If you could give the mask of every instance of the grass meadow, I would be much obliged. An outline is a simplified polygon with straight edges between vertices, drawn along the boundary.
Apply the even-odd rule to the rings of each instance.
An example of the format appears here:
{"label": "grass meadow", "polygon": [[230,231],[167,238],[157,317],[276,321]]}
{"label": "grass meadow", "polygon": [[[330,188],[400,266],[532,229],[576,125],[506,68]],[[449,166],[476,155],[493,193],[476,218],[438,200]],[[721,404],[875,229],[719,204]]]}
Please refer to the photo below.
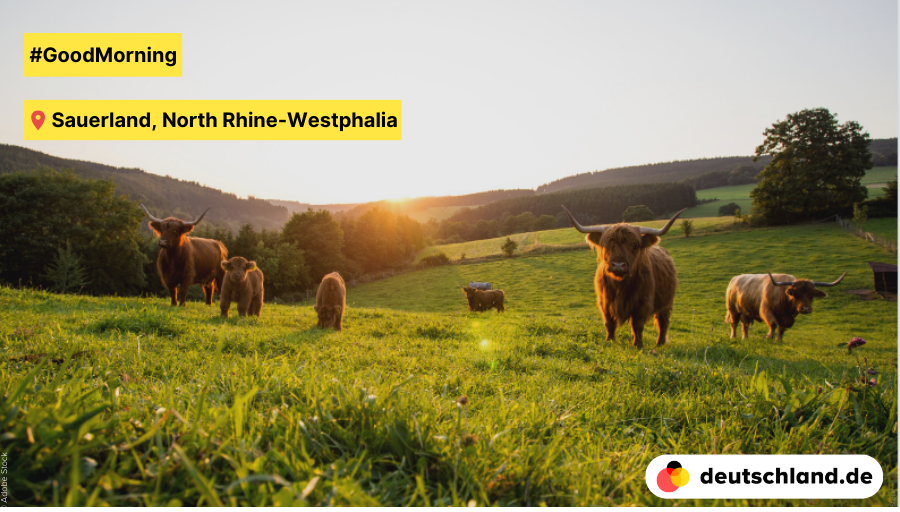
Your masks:
{"label": "grass meadow", "polygon": [[[584,235],[571,228],[514,234],[508,236],[519,244],[515,255],[527,255],[531,253],[552,251],[558,249],[585,248]],[[423,258],[442,252],[454,261],[462,260],[463,255],[468,259],[498,257],[502,255],[500,247],[505,241],[506,237],[426,247],[416,255],[415,262],[419,263]],[[733,217],[691,218],[694,228],[694,236],[702,236],[735,229]],[[675,223],[666,236],[670,238],[684,236],[680,220]],[[634,225],[656,228],[661,228],[668,220],[659,220],[647,222],[639,222]]]}
{"label": "grass meadow", "polygon": [[[897,303],[860,300],[844,291],[872,286],[867,261],[897,262],[895,257],[830,224],[682,237],[672,232],[662,239],[678,266],[680,282],[668,345],[632,349],[628,327],[609,343],[594,303],[595,254],[585,249],[466,265],[436,267],[349,289],[343,333],[316,329],[312,305],[264,305],[261,319],[219,319],[217,308],[195,302],[173,309],[162,299],[80,297],[0,288],[1,387],[0,450],[9,454],[12,505],[546,505],[890,505],[897,496]],[[694,453],[866,453],[880,462],[886,478],[882,490],[867,500],[662,500],[649,493],[643,480],[647,464],[657,455]],[[765,326],[754,324],[749,341],[729,340],[725,319],[724,289],[734,274],[772,270],[828,281],[849,270],[847,278],[785,334],[784,344],[765,339]],[[469,313],[460,286],[472,280],[489,281],[507,293],[507,313]],[[851,354],[837,344],[862,335],[869,342]],[[875,387],[860,384],[860,371],[877,370]],[[569,233],[547,231],[548,243],[567,244]],[[36,354],[67,359],[62,363],[21,359]],[[652,324],[644,334],[655,339]]]}

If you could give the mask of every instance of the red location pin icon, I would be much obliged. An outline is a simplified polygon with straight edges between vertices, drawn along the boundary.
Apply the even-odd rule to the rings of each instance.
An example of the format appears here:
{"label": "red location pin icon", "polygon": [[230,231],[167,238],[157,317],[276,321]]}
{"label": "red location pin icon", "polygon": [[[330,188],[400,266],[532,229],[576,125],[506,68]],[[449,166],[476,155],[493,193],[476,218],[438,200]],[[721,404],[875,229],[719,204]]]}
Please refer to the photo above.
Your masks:
{"label": "red location pin icon", "polygon": [[38,110],[33,112],[31,116],[31,119],[35,127],[39,130],[44,122],[45,116],[43,112]]}

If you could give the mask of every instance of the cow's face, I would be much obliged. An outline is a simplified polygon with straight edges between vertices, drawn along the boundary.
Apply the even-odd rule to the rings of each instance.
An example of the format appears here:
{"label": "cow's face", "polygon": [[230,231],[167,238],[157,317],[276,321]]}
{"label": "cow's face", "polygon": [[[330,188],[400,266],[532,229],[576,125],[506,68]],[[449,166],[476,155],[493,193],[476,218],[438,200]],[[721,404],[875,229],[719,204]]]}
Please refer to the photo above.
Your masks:
{"label": "cow's face", "polygon": [[463,290],[468,299],[472,299],[476,290],[474,288],[467,286],[463,287]]}
{"label": "cow's face", "polygon": [[178,219],[171,217],[159,221],[153,220],[148,223],[149,228],[159,237],[158,243],[159,247],[166,249],[180,247],[184,242],[184,237],[195,228],[194,226]]}
{"label": "cow's face", "polygon": [[334,326],[342,310],[342,306],[328,306],[324,305],[322,306],[315,306],[314,308],[318,316],[318,327],[323,328],[328,328]]}
{"label": "cow's face", "polygon": [[798,280],[784,291],[789,297],[792,304],[800,314],[808,314],[812,312],[812,303],[814,298],[823,298],[828,297],[826,293],[816,288],[812,281],[806,280]]}
{"label": "cow's face", "polygon": [[257,270],[256,261],[247,261],[244,257],[237,256],[221,262],[222,267],[227,273],[228,280],[236,284],[240,283],[246,280],[248,273]]}
{"label": "cow's face", "polygon": [[659,237],[652,234],[641,234],[638,226],[622,223],[611,226],[602,233],[589,233],[586,237],[587,242],[598,252],[598,264],[604,268],[607,275],[615,280],[621,280],[628,276],[634,269],[643,250],[659,243]]}

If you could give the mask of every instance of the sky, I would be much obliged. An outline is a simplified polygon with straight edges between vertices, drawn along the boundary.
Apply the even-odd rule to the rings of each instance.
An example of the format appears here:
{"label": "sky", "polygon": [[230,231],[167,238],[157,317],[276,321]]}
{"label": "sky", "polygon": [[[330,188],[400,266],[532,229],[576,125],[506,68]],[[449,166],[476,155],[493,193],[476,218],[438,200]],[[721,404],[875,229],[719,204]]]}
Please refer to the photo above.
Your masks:
{"label": "sky", "polygon": [[[604,1],[464,1],[192,2],[183,0],[140,3],[112,2],[4,2],[0,17],[0,143],[19,145],[57,156],[141,169],[246,196],[324,204],[426,196],[457,195],[497,189],[532,188],[569,175],[624,166],[718,156],[751,155],[763,139],[764,128],[804,108],[826,107],[841,121],[858,121],[873,138],[898,137],[898,10],[896,1]],[[402,141],[23,141],[24,99],[389,99],[402,101]],[[183,33],[182,78],[23,78],[23,34],[33,32],[174,32]]]}

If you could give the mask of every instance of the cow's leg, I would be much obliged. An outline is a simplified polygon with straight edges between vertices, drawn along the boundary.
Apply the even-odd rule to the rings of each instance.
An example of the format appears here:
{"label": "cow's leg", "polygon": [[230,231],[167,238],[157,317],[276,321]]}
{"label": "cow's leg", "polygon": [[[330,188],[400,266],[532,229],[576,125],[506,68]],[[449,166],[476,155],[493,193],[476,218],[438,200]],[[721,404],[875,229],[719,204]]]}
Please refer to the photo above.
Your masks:
{"label": "cow's leg", "polygon": [[[729,309],[726,317],[726,321],[730,324],[731,331],[730,338],[733,339],[736,337],[736,330],[737,326],[740,322],[741,317],[739,313]],[[743,337],[746,338],[746,333]]]}
{"label": "cow's leg", "polygon": [[228,311],[230,307],[231,300],[230,299],[230,294],[225,294],[220,292],[220,309],[222,317],[227,318],[228,316]]}
{"label": "cow's leg", "polygon": [[212,305],[213,296],[214,290],[214,283],[212,282],[203,286],[205,301],[207,305]]}
{"label": "cow's leg", "polygon": [[251,303],[251,297],[248,297],[246,293],[238,298],[238,308],[239,316],[247,316]]}
{"label": "cow's leg", "polygon": [[657,343],[657,347],[665,344],[667,340],[667,333],[669,328],[670,322],[671,309],[667,310],[656,313],[655,322],[656,326],[659,332]]}
{"label": "cow's leg", "polygon": [[185,306],[186,298],[189,285],[186,283],[181,283],[178,287],[177,294],[178,292],[178,301],[180,306]]}
{"label": "cow's leg", "polygon": [[782,342],[783,340],[783,335],[786,330],[786,327],[782,326],[778,325],[777,341]]}
{"label": "cow's leg", "polygon": [[633,316],[631,319],[632,326],[633,340],[633,346],[639,349],[643,349],[643,336],[644,322],[639,319]]}
{"label": "cow's leg", "polygon": [[177,287],[173,285],[172,286],[168,286],[168,290],[171,298],[171,306],[176,306],[177,304]]}
{"label": "cow's leg", "polygon": [[742,323],[742,340],[746,340],[748,337],[749,325],[750,327],[750,322],[746,322]]}
{"label": "cow's leg", "polygon": [[259,317],[261,312],[261,308],[263,301],[263,295],[261,294],[255,297],[251,303],[251,314]]}
{"label": "cow's leg", "polygon": [[766,312],[761,316],[763,316],[763,320],[769,328],[769,332],[767,333],[766,337],[770,339],[775,336],[775,331],[778,326],[778,322],[774,315],[770,312]]}
{"label": "cow's leg", "polygon": [[610,312],[601,309],[601,316],[603,317],[607,333],[606,341],[611,341],[615,340],[618,324],[616,320],[614,315]]}
{"label": "cow's leg", "polygon": [[616,320],[606,320],[605,325],[607,333],[606,341],[614,341],[616,336],[617,324]]}

